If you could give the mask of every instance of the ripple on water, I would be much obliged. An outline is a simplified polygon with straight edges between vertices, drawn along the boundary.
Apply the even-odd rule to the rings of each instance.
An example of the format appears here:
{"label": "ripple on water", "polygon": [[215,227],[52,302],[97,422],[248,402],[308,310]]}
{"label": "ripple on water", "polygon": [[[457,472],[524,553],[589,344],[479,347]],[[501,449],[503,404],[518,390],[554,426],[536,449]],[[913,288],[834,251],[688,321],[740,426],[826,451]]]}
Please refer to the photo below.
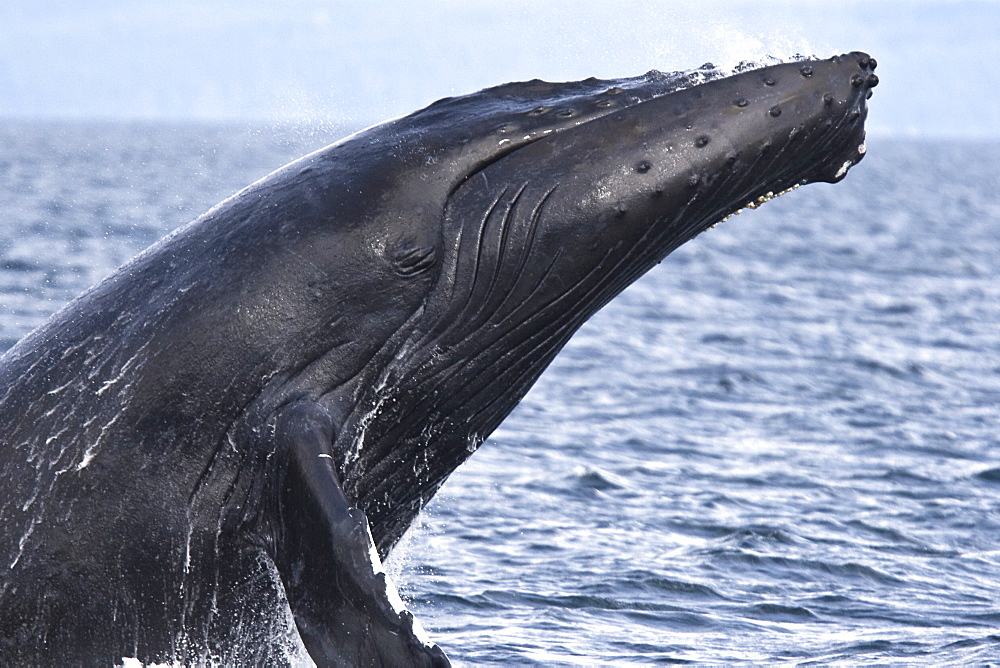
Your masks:
{"label": "ripple on water", "polygon": [[[997,144],[875,142],[857,172],[835,187],[809,186],[717,228],[678,251],[586,324],[497,433],[452,478],[394,559],[404,593],[428,630],[459,664],[513,665],[926,663],[959,665],[994,662],[999,651],[1000,460],[996,430],[1000,384],[1000,223],[996,200]],[[276,166],[336,138],[228,127],[10,124],[0,126],[0,200],[5,218],[0,233],[0,346],[8,347],[59,307],[155,239]]]}

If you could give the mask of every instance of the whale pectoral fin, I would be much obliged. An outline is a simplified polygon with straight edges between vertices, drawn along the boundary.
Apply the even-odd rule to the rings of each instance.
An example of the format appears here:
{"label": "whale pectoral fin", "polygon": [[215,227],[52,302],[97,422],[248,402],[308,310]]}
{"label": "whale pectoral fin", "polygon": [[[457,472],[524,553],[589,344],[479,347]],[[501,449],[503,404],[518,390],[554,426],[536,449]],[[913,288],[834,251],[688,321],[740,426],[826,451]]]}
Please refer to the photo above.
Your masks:
{"label": "whale pectoral fin", "polygon": [[404,609],[395,587],[382,568],[364,513],[350,504],[343,491],[330,451],[334,430],[332,418],[320,405],[302,400],[285,407],[278,418],[276,435],[279,451],[287,452],[287,465],[280,487],[280,540],[273,555],[298,629],[308,652],[317,665],[449,666],[449,661],[438,646],[425,639],[419,623]]}

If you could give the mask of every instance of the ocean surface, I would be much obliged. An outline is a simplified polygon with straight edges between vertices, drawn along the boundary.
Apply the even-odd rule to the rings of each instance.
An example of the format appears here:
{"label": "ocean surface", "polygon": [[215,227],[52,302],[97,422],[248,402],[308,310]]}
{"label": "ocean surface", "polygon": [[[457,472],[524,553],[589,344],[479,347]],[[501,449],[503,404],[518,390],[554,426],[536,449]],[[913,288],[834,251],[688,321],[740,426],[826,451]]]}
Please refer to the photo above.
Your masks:
{"label": "ocean surface", "polygon": [[[730,220],[681,248],[597,315],[577,334],[514,413],[442,489],[390,559],[390,568],[416,616],[458,665],[638,665],[659,663],[850,664],[1000,664],[1000,143],[875,139],[866,158],[840,185],[811,185]],[[153,241],[269,171],[346,133],[350,128],[4,122],[0,126],[0,348],[6,349],[57,309]]]}

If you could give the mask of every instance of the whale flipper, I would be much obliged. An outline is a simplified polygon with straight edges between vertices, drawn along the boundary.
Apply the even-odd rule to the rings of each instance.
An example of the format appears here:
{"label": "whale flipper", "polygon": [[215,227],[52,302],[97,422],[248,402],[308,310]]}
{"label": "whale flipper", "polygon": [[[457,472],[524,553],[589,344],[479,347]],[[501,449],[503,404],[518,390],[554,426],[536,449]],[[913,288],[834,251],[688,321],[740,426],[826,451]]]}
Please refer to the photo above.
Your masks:
{"label": "whale flipper", "polygon": [[451,664],[438,646],[426,640],[421,626],[405,608],[377,553],[365,513],[348,502],[337,474],[331,449],[334,433],[333,421],[324,407],[309,401],[299,401],[282,408],[275,425],[276,450],[287,455],[287,465],[280,479],[280,527],[273,536],[275,563],[283,581],[290,607],[304,644],[317,665],[371,665],[375,657],[384,666],[447,666]]}

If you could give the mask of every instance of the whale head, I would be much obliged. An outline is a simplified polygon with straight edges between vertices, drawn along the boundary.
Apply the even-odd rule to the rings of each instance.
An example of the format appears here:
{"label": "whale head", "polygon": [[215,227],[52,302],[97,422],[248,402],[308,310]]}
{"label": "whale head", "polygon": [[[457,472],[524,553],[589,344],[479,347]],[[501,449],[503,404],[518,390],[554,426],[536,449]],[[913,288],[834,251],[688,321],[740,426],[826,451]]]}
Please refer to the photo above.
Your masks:
{"label": "whale head", "polygon": [[313,236],[300,253],[340,268],[354,266],[362,279],[337,287],[338,304],[365,314],[350,345],[373,341],[358,365],[336,368],[337,382],[313,383],[339,424],[334,446],[346,493],[368,515],[378,549],[384,556],[451,472],[500,424],[571,336],[597,310],[681,244],[743,208],[752,208],[803,183],[838,181],[865,156],[866,101],[877,82],[874,58],[856,52],[824,60],[801,60],[724,75],[709,66],[685,73],[650,73],[634,78],[558,83],[535,81],[500,86],[462,97],[443,99],[416,113],[367,130],[285,168],[299,180],[295,196],[302,200],[302,180],[316,182],[313,193],[337,225],[326,243]]}

